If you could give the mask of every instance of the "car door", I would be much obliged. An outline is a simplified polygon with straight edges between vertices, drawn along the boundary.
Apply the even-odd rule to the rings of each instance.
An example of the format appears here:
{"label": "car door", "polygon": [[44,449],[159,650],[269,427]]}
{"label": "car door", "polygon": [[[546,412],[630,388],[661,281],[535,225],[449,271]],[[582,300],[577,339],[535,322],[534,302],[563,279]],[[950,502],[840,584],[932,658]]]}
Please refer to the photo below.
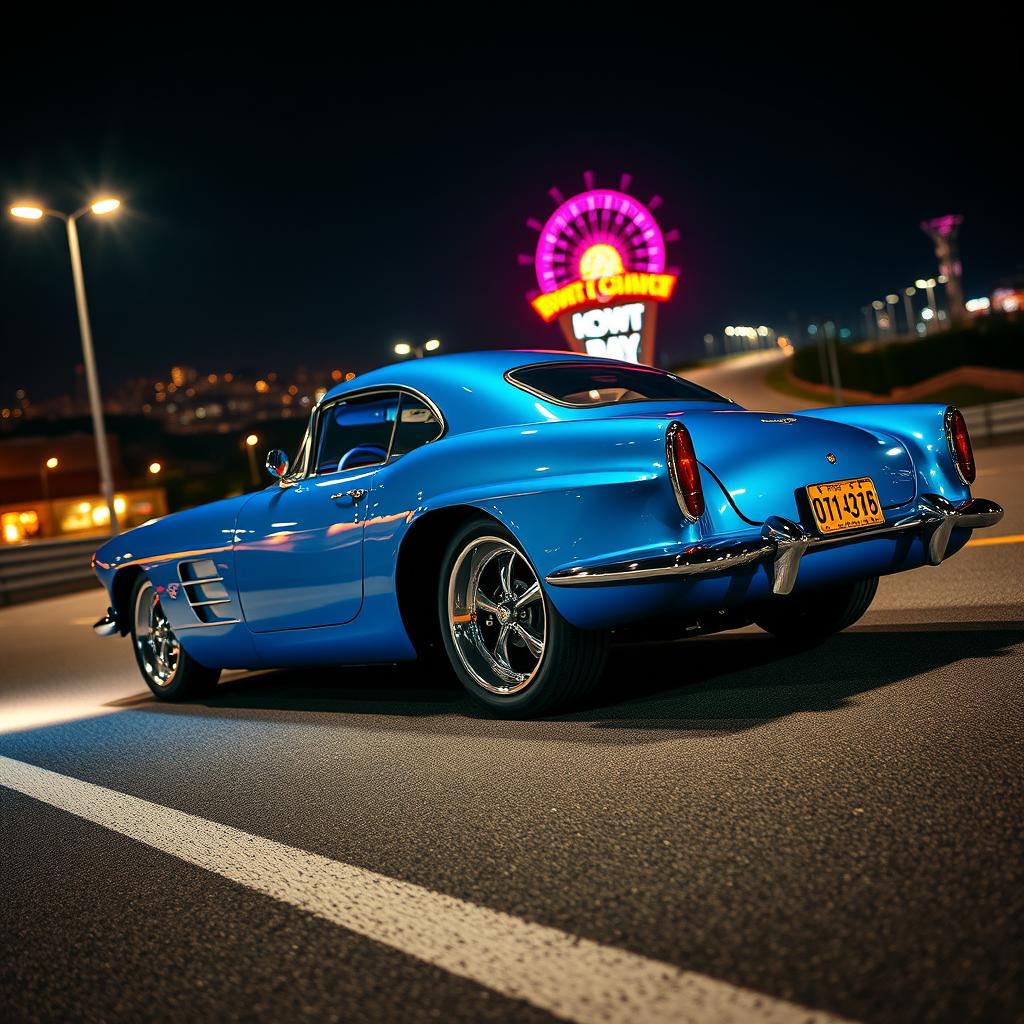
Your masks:
{"label": "car door", "polygon": [[333,625],[351,621],[359,612],[363,598],[362,544],[367,494],[378,466],[387,462],[399,401],[397,392],[378,392],[337,401],[316,411],[310,433],[310,447],[305,474],[283,486],[276,485],[254,496],[240,511],[235,533],[235,564],[241,604],[246,623],[255,633]]}

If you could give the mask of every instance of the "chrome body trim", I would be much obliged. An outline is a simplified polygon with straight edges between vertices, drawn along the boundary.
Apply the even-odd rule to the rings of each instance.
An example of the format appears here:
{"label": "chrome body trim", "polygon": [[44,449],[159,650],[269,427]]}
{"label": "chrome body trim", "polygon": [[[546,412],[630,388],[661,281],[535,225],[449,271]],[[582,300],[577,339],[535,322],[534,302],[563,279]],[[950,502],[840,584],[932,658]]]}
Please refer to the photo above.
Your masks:
{"label": "chrome body trim", "polygon": [[224,598],[220,598],[196,601],[190,600],[189,603],[192,608],[224,604],[227,604],[231,602],[231,598],[226,597]]}
{"label": "chrome body trim", "polygon": [[672,420],[666,429],[665,442],[666,463],[678,507],[686,520],[691,523],[698,521],[698,517],[693,517],[686,505],[679,479],[674,454],[674,438],[680,429],[685,429],[684,425],[678,420]]}
{"label": "chrome body trim", "polygon": [[224,577],[220,576],[214,576],[206,578],[187,580],[181,580],[181,586],[193,586],[223,581]]}
{"label": "chrome body trim", "polygon": [[736,568],[772,559],[773,593],[780,595],[790,594],[796,582],[801,559],[810,549],[889,536],[909,531],[919,531],[925,541],[929,562],[936,566],[944,559],[953,528],[975,529],[993,526],[1002,519],[1003,509],[995,502],[980,497],[955,505],[940,495],[922,495],[914,509],[885,525],[832,536],[809,533],[799,524],[778,516],[770,516],[762,526],[760,539],[698,543],[675,555],[662,555],[590,566],[574,566],[549,574],[544,581],[553,586],[594,586],[683,576],[721,574]]}
{"label": "chrome body trim", "polygon": [[[635,399],[628,402],[611,401],[580,404],[558,399],[517,379],[514,375],[523,371],[541,367],[574,366],[575,360],[567,359],[560,362],[555,360],[529,363],[514,367],[506,371],[503,376],[507,383],[552,405],[570,409],[585,409],[631,405],[640,405],[653,402],[720,402],[727,405],[737,405],[735,401],[671,372],[655,367],[640,367],[647,369],[652,369],[661,374],[679,381],[688,386],[700,390],[710,397],[704,398],[695,397],[660,399]],[[608,358],[591,356],[586,353],[566,353],[567,356],[576,356],[581,363],[604,364],[614,368],[636,369],[638,365]]]}
{"label": "chrome body trim", "polygon": [[108,608],[107,613],[95,623],[92,628],[100,636],[111,636],[119,633],[119,624],[117,619],[115,610],[112,608]]}
{"label": "chrome body trim", "polygon": [[954,416],[959,411],[957,407],[949,405],[944,414],[943,421],[944,431],[950,456],[952,462],[958,478],[964,485],[969,487],[974,481],[966,479],[959,463],[954,443],[953,435],[951,427],[951,423]]}
{"label": "chrome body trim", "polygon": [[200,621],[193,623],[186,624],[175,627],[177,632],[199,628],[206,628],[220,626],[227,626],[240,624],[242,619],[233,619],[213,620],[209,622],[204,622]]}

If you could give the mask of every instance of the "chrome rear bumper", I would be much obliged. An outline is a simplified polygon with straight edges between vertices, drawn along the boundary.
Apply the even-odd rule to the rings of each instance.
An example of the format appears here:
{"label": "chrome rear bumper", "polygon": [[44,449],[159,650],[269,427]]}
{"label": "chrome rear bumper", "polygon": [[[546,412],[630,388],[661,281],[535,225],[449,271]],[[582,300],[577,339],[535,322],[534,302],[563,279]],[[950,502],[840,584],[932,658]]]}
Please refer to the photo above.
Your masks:
{"label": "chrome rear bumper", "polygon": [[956,506],[940,495],[923,495],[912,511],[885,525],[832,536],[809,533],[799,524],[780,516],[770,516],[762,526],[760,538],[740,541],[698,543],[677,554],[561,569],[547,576],[545,581],[552,586],[593,586],[680,576],[721,574],[749,564],[772,561],[773,593],[780,595],[790,594],[795,584],[801,559],[808,549],[828,545],[846,544],[918,530],[925,539],[929,563],[939,565],[946,555],[952,530],[956,528],[976,529],[995,525],[1003,517],[1003,510],[997,503],[981,498],[970,499]]}

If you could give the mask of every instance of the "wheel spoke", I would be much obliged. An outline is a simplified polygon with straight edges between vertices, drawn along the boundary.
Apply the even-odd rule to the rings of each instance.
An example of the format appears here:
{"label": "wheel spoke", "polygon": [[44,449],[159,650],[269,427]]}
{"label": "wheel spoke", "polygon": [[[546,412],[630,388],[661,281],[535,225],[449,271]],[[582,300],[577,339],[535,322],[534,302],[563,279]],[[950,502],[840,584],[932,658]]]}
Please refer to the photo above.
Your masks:
{"label": "wheel spoke", "polygon": [[508,638],[512,628],[507,624],[501,626],[498,639],[496,643],[494,654],[496,661],[504,668],[511,670],[508,652]]}
{"label": "wheel spoke", "polygon": [[492,615],[496,616],[498,612],[498,603],[486,595],[482,591],[478,590],[475,596],[475,607],[478,613],[482,611]]}
{"label": "wheel spoke", "polygon": [[500,567],[499,571],[502,590],[502,600],[508,600],[513,596],[512,583],[512,569],[516,555],[513,550]]}
{"label": "wheel spoke", "polygon": [[541,593],[539,582],[535,582],[529,586],[527,590],[516,599],[513,606],[517,612],[540,597]]}
{"label": "wheel spoke", "polygon": [[534,657],[539,658],[543,652],[544,648],[544,641],[530,632],[523,626],[519,623],[513,623],[512,628],[515,633],[525,644]]}

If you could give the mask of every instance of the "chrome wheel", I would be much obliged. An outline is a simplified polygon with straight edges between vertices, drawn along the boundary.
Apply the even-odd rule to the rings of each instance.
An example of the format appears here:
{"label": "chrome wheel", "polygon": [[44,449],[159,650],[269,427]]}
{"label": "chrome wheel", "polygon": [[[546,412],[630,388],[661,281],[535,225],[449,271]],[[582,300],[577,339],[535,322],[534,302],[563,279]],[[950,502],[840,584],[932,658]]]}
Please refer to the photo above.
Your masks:
{"label": "chrome wheel", "polygon": [[544,657],[547,624],[544,600],[536,574],[521,553],[505,539],[492,536],[471,539],[459,554],[449,580],[447,608],[450,632],[457,654],[474,681],[490,693],[506,695],[520,692],[528,686],[539,670]]}
{"label": "chrome wheel", "polygon": [[163,611],[158,593],[151,583],[147,582],[139,588],[136,598],[134,613],[134,636],[138,661],[144,673],[154,686],[164,688],[172,682],[178,670],[181,654],[179,643]]}

